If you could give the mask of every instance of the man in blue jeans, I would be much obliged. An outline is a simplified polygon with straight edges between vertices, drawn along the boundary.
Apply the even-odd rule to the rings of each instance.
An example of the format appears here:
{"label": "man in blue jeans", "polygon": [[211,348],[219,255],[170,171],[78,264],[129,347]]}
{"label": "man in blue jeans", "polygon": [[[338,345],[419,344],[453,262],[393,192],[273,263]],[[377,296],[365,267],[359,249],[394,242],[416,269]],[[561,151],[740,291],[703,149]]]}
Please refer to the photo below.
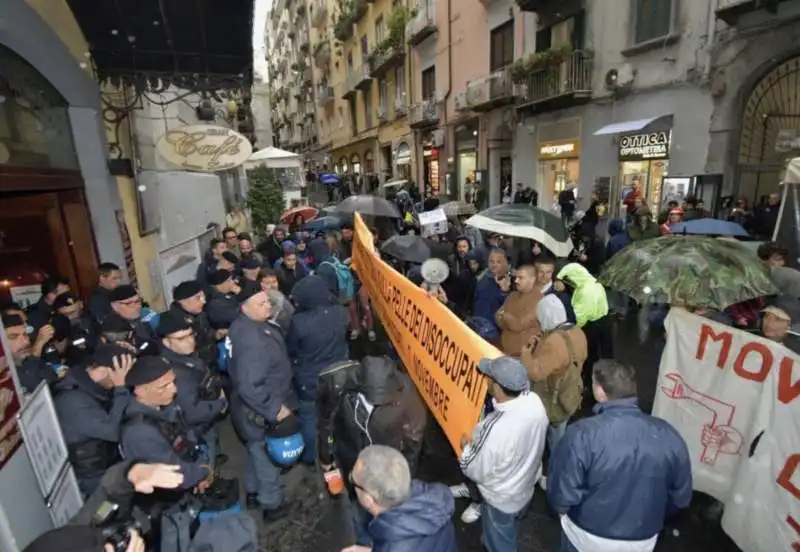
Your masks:
{"label": "man in blue jeans", "polygon": [[484,545],[489,552],[516,552],[518,525],[533,496],[538,472],[540,468],[549,424],[546,411],[540,398],[530,390],[528,375],[522,363],[516,358],[504,356],[498,358],[480,360],[479,370],[489,378],[489,388],[494,410],[475,427],[471,436],[464,436],[461,441],[463,450],[459,461],[463,474],[476,483],[483,501],[482,524]]}

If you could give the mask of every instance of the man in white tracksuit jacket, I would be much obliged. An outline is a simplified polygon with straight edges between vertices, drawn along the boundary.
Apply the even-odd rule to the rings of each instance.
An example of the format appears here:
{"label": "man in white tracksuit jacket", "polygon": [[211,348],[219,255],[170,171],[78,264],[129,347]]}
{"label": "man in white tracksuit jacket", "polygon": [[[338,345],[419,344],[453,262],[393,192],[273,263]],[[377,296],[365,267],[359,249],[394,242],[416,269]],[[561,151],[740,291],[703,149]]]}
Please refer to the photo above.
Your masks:
{"label": "man in white tracksuit jacket", "polygon": [[493,359],[482,359],[478,369],[489,378],[489,392],[493,399],[494,410],[477,425],[472,434],[462,439],[463,452],[460,458],[460,466],[465,476],[476,483],[483,500],[482,523],[484,545],[489,552],[516,552],[519,519],[526,510],[533,496],[543,454],[549,422],[545,409],[539,397],[531,391],[526,370],[519,360],[506,356]]}

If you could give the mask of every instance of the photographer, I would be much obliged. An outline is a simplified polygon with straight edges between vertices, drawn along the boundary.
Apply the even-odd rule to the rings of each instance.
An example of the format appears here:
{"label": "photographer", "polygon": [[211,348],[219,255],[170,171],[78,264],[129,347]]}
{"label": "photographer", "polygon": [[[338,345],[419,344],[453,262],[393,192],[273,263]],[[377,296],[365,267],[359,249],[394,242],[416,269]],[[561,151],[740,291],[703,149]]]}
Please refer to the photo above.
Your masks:
{"label": "photographer", "polygon": [[25,393],[31,394],[42,381],[52,384],[58,381],[59,377],[40,356],[33,355],[31,343],[26,324],[21,316],[14,314],[2,314],[2,321],[6,331],[10,349],[10,354],[14,361],[20,383]]}
{"label": "photographer", "polygon": [[130,401],[130,394],[125,385],[125,378],[134,362],[134,357],[130,351],[113,344],[104,344],[97,347],[93,356],[85,365],[72,365],[65,377],[57,386],[54,402],[69,454],[69,459],[74,469],[80,488],[85,497],[93,493],[106,470],[119,460],[118,445],[121,419]]}
{"label": "photographer", "polygon": [[219,376],[213,375],[202,359],[198,357],[196,350],[196,337],[191,322],[184,316],[171,310],[160,317],[158,332],[162,339],[162,356],[172,367],[175,374],[175,382],[177,389],[176,404],[181,408],[188,426],[196,435],[202,435],[208,450],[209,460],[216,460],[218,445],[218,436],[214,423],[227,407],[227,401],[222,390],[222,383]]}

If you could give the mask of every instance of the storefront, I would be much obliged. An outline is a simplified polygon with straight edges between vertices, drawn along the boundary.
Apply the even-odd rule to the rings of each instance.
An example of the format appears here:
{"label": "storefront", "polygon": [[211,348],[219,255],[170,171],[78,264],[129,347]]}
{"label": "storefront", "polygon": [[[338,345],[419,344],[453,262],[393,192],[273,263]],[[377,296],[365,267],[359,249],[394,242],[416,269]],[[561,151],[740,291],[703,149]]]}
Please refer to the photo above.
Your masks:
{"label": "storefront", "polygon": [[411,168],[412,152],[409,144],[405,141],[400,141],[394,152],[394,164],[396,168],[394,175],[398,178],[411,179]]}
{"label": "storefront", "polygon": [[423,145],[423,165],[424,191],[426,195],[437,196],[441,194],[440,177],[440,149],[431,145]]}
{"label": "storefront", "polygon": [[478,150],[479,146],[478,125],[478,120],[476,119],[457,126],[455,130],[455,139],[456,165],[455,177],[457,185],[457,198],[463,200],[468,192],[471,192],[475,185],[476,181],[476,172],[478,165]]}
{"label": "storefront", "polygon": [[362,175],[362,169],[360,157],[358,154],[353,154],[351,157],[351,172],[355,175]]}
{"label": "storefront", "polygon": [[623,200],[632,194],[636,197],[642,197],[646,206],[654,213],[660,212],[663,208],[661,198],[662,194],[663,180],[668,174],[671,131],[655,132],[620,136],[618,146],[620,193]]}
{"label": "storefront", "polygon": [[580,157],[581,145],[579,139],[546,142],[539,142],[537,146],[538,161],[539,205],[547,207],[555,203],[560,192],[571,187],[577,186],[580,174]]}

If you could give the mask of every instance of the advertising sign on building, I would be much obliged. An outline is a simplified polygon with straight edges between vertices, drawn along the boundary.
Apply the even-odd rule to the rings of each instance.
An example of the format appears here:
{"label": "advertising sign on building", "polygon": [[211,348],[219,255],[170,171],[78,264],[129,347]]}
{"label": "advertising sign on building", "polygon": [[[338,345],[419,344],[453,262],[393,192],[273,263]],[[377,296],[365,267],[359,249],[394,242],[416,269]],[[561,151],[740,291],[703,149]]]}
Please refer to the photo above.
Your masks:
{"label": "advertising sign on building", "polygon": [[188,171],[203,172],[218,172],[241,166],[252,154],[252,146],[248,139],[230,128],[210,125],[190,125],[167,131],[158,141],[156,148],[163,158],[169,162]]}
{"label": "advertising sign on building", "polygon": [[661,159],[669,159],[669,154],[670,132],[654,132],[650,133],[622,136],[619,140],[619,161],[635,161]]}
{"label": "advertising sign on building", "polygon": [[555,159],[578,158],[580,155],[580,140],[563,140],[565,141],[547,142],[540,142],[538,146],[539,147],[538,156],[539,160]]}

